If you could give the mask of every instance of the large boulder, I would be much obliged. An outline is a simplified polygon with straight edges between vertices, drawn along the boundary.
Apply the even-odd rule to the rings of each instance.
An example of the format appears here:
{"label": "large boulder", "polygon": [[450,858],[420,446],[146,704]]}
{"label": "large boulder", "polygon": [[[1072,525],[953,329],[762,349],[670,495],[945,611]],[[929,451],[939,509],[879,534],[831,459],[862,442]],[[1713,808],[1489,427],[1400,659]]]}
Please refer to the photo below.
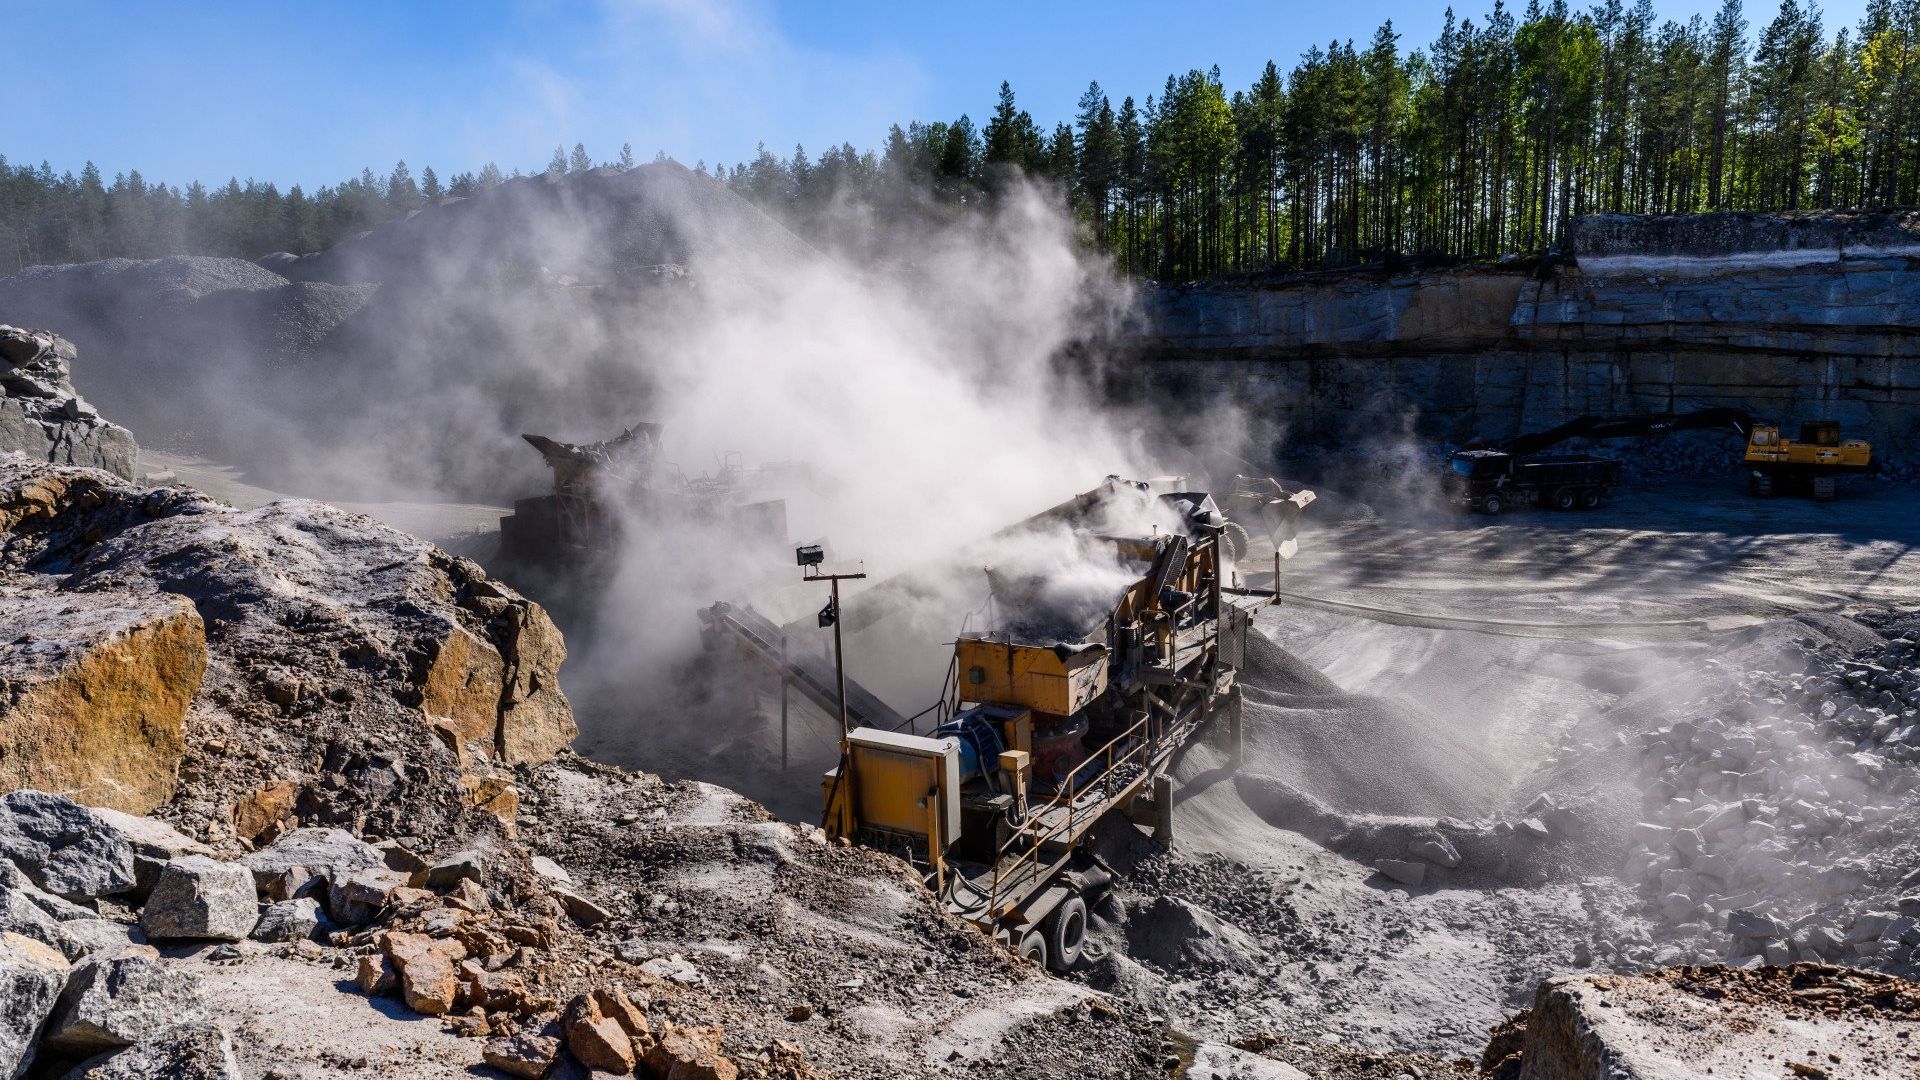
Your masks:
{"label": "large boulder", "polygon": [[70,1072],[65,1080],[242,1080],[243,1075],[236,1060],[231,1039],[224,1029],[210,1021],[182,1024],[149,1037],[127,1049],[89,1059]]}
{"label": "large boulder", "polygon": [[0,681],[12,687],[12,693],[0,697],[0,786],[61,790],[88,802],[142,815],[172,798],[185,748],[185,717],[208,664],[203,623],[191,601],[165,594],[91,596],[82,602],[67,594],[13,590],[0,583]]}
{"label": "large boulder", "polygon": [[94,918],[93,912],[42,890],[12,862],[0,858],[0,931],[18,934],[40,942],[60,951],[70,960],[77,959],[89,951],[85,943],[68,929],[69,925]]}
{"label": "large boulder", "polygon": [[53,1010],[69,975],[69,963],[60,952],[40,942],[14,933],[0,932],[0,1077],[15,1077],[31,1061],[35,1043],[41,1028]]}
{"label": "large boulder", "polygon": [[384,867],[385,863],[381,851],[341,829],[310,827],[289,831],[266,847],[243,856],[239,863],[251,871],[257,887],[264,889],[275,876],[295,868],[303,868],[332,877],[344,878],[358,871]]}
{"label": "large boulder", "polygon": [[190,855],[170,862],[161,874],[141,913],[141,926],[149,938],[156,940],[242,940],[251,934],[258,920],[254,878],[246,866],[224,863],[199,855]]}
{"label": "large boulder", "polygon": [[189,855],[212,855],[213,851],[204,844],[185,835],[172,826],[155,818],[138,816],[110,808],[96,805],[92,807],[94,813],[127,838],[133,849],[136,881],[132,896],[142,899],[149,893],[167,864],[174,859]]}
{"label": "large boulder", "polygon": [[68,367],[77,354],[73,344],[51,333],[0,324],[0,453],[15,451],[48,463],[95,467],[131,480],[139,451],[128,430],[106,421],[75,391]]}
{"label": "large boulder", "polygon": [[179,1024],[205,1019],[206,1006],[200,980],[192,973],[165,963],[153,950],[142,947],[113,957],[90,957],[73,968],[48,1032],[47,1045],[66,1053],[89,1054],[135,1044],[166,1031]]}
{"label": "large boulder", "polygon": [[70,900],[109,896],[129,890],[135,882],[133,852],[129,841],[97,814],[65,797],[34,790],[17,790],[0,797],[0,855],[21,869],[43,890]]}

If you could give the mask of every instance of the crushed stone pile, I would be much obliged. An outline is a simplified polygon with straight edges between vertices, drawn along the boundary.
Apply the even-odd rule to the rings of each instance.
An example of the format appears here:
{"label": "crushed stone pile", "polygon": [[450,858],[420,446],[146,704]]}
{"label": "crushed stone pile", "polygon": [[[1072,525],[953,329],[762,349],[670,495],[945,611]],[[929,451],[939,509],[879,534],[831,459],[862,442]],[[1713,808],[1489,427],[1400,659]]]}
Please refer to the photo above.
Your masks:
{"label": "crushed stone pile", "polygon": [[1255,632],[1248,636],[1245,663],[1238,679],[1244,696],[1243,721],[1246,761],[1236,778],[1250,803],[1281,819],[1306,807],[1356,815],[1470,816],[1486,811],[1504,790],[1505,777],[1489,764],[1487,749],[1474,733],[1440,719],[1412,701],[1345,692],[1311,666]]}

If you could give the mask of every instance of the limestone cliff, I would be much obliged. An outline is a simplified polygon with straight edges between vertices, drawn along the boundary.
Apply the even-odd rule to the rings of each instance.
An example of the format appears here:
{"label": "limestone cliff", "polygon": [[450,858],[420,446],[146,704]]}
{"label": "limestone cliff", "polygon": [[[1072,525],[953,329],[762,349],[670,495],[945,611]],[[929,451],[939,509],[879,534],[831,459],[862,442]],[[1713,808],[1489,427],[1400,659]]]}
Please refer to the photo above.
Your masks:
{"label": "limestone cliff", "polygon": [[1382,272],[1304,275],[1149,291],[1133,362],[1113,369],[1109,391],[1121,400],[1152,394],[1236,400],[1309,439],[1403,430],[1453,440],[1546,427],[1582,413],[1626,413],[1730,405],[1785,421],[1832,417],[1897,458],[1920,455],[1920,215],[1863,218],[1739,215],[1675,219],[1584,218],[1573,231],[1576,260],[1544,268],[1486,267],[1397,274]]}

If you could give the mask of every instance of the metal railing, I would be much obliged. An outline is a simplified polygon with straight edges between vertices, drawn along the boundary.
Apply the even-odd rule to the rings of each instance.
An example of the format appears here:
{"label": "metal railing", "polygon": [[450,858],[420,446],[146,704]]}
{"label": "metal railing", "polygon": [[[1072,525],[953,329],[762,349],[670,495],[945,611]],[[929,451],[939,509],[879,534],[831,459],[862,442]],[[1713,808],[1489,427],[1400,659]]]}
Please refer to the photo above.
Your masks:
{"label": "metal railing", "polygon": [[[1064,788],[1045,804],[1031,811],[1020,828],[996,853],[988,900],[988,917],[998,917],[1001,886],[1025,864],[1032,863],[1032,873],[1037,875],[1041,848],[1061,835],[1076,836],[1080,797],[1090,791],[1099,790],[1107,802],[1113,798],[1115,778],[1120,769],[1150,754],[1160,740],[1136,737],[1151,726],[1151,714],[1143,716],[1124,731],[1080,763],[1068,777]],[[1097,760],[1105,762],[1102,770],[1085,784],[1076,784],[1075,779],[1086,763]],[[1064,824],[1046,825],[1050,812],[1065,806]],[[1007,856],[1023,839],[1030,840],[1027,849],[1008,861]],[[1131,739],[1131,746],[1120,748]]]}

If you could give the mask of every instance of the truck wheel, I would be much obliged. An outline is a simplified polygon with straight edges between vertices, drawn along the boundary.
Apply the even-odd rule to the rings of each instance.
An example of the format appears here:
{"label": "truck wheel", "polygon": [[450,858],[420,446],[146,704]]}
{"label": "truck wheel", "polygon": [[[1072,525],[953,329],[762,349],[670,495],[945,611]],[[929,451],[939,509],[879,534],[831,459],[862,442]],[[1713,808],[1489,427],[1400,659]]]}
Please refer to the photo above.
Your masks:
{"label": "truck wheel", "polygon": [[1044,968],[1048,962],[1048,951],[1045,933],[1040,929],[1030,929],[1021,937],[1016,951],[1017,955]]}
{"label": "truck wheel", "polygon": [[1480,508],[1483,513],[1496,517],[1503,509],[1503,501],[1499,495],[1488,495],[1481,500]]}
{"label": "truck wheel", "polygon": [[1815,476],[1812,481],[1812,497],[1817,501],[1827,501],[1835,497],[1835,478],[1831,476]]}
{"label": "truck wheel", "polygon": [[1770,475],[1762,474],[1750,475],[1749,482],[1749,493],[1756,497],[1769,497],[1772,493],[1772,479]]}
{"label": "truck wheel", "polygon": [[1250,539],[1247,530],[1236,522],[1228,521],[1222,528],[1221,537],[1230,563],[1237,563],[1244,558],[1250,547]]}
{"label": "truck wheel", "polygon": [[1065,972],[1071,969],[1080,959],[1085,942],[1088,916],[1086,904],[1079,895],[1073,895],[1061,903],[1043,922],[1045,937],[1045,962],[1055,972]]}
{"label": "truck wheel", "polygon": [[1576,495],[1574,490],[1570,488],[1560,488],[1553,491],[1552,500],[1553,506],[1557,509],[1563,511],[1570,511],[1576,506]]}
{"label": "truck wheel", "polygon": [[1596,488],[1589,488],[1580,493],[1580,504],[1583,509],[1589,510],[1596,509],[1602,501],[1601,491]]}

